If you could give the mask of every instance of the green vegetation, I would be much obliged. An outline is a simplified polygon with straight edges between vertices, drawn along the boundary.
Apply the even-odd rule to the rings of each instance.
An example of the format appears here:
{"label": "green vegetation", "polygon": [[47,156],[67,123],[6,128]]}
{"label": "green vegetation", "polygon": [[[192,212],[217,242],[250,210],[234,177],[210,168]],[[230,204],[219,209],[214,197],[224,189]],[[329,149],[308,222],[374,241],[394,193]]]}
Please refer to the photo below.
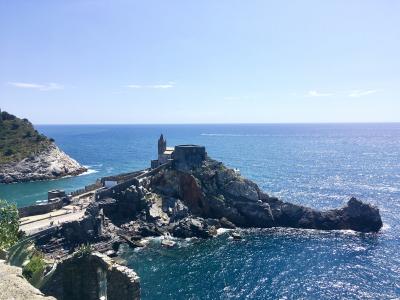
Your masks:
{"label": "green vegetation", "polygon": [[22,273],[25,278],[33,285],[36,286],[40,282],[43,277],[44,271],[46,266],[46,262],[44,260],[44,255],[40,252],[36,250],[35,250],[31,257],[29,261],[23,268]]}
{"label": "green vegetation", "polygon": [[75,253],[74,256],[79,257],[90,255],[92,252],[93,251],[91,245],[87,243],[88,244],[81,244],[78,249]]}
{"label": "green vegetation", "polygon": [[19,229],[19,219],[18,212],[17,208],[15,204],[11,204],[4,200],[0,200],[0,249],[6,250],[12,246],[17,242],[19,237],[18,233]]}
{"label": "green vegetation", "polygon": [[45,136],[39,133],[27,119],[20,119],[4,111],[0,113],[0,164],[19,161],[27,157],[35,155],[35,154],[44,150],[55,140],[49,139]]}

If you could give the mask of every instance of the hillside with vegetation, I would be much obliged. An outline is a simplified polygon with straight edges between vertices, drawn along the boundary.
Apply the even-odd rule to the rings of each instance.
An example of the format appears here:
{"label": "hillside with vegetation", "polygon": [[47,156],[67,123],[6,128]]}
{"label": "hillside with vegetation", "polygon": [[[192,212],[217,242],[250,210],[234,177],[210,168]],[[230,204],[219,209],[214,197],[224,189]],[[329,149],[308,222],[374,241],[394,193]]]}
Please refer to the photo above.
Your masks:
{"label": "hillside with vegetation", "polygon": [[27,119],[21,119],[4,111],[0,113],[0,183],[6,183],[53,179],[68,176],[78,175],[88,170],[58,148],[53,139],[39,133]]}
{"label": "hillside with vegetation", "polygon": [[26,119],[21,119],[4,111],[0,113],[0,164],[20,161],[26,157],[33,156],[49,147],[54,140],[48,138],[34,129],[33,125]]}

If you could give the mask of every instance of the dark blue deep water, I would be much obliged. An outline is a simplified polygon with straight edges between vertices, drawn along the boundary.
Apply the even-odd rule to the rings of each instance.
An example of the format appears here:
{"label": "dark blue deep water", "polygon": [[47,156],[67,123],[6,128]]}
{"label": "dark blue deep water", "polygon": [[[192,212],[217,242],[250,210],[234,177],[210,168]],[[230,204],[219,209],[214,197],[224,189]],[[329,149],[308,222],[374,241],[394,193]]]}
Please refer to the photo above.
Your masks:
{"label": "dark blue deep water", "polygon": [[352,196],[379,206],[385,227],[379,234],[359,234],[352,232],[322,232],[307,230],[274,229],[246,232],[244,241],[233,242],[224,235],[211,240],[182,242],[174,249],[162,249],[156,244],[138,253],[127,249],[121,255],[139,274],[141,278],[143,299],[400,299],[400,124],[315,124],[311,125],[195,125],[57,126],[36,126],[40,131],[53,138],[62,149],[90,169],[91,174],[53,181],[6,185],[0,185],[0,197],[25,205],[46,197],[47,190],[53,188],[76,189],[94,181],[97,177],[144,168],[156,154],[156,142],[160,132],[164,133],[170,145],[185,143],[196,143],[205,145],[209,155],[234,168],[239,168],[242,174],[258,183],[262,189],[285,200],[321,209],[335,208],[343,205]]}

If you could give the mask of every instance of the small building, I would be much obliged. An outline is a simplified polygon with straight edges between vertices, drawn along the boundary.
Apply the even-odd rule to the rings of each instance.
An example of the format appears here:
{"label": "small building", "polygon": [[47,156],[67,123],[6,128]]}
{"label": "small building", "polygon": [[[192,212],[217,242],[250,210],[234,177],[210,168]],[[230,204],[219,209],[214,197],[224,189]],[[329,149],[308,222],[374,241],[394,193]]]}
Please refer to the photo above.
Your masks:
{"label": "small building", "polygon": [[56,198],[62,198],[66,197],[66,194],[64,190],[55,189],[53,190],[48,191],[48,201],[51,201]]}

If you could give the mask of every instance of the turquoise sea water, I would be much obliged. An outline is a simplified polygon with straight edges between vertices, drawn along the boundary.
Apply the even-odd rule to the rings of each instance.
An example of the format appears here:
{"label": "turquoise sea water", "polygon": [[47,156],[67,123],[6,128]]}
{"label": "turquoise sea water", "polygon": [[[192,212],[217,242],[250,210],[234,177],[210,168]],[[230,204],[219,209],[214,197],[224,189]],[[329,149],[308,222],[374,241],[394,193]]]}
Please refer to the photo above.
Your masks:
{"label": "turquoise sea water", "polygon": [[343,205],[352,196],[379,206],[385,226],[380,234],[358,234],[351,232],[327,232],[281,229],[271,229],[245,233],[245,241],[233,242],[224,235],[211,240],[183,242],[175,249],[163,249],[156,245],[137,252],[127,249],[121,254],[141,277],[143,299],[318,299],[391,299],[400,297],[400,124],[352,124],[294,125],[193,125],[59,126],[36,126],[40,131],[53,138],[62,149],[90,169],[90,174],[52,181],[5,185],[0,185],[0,197],[25,205],[46,197],[47,190],[51,188],[77,189],[105,175],[145,168],[156,154],[156,141],[162,131],[170,144],[195,143],[205,145],[210,156],[240,170],[243,175],[257,182],[262,189],[285,200],[321,209],[335,208]]}

